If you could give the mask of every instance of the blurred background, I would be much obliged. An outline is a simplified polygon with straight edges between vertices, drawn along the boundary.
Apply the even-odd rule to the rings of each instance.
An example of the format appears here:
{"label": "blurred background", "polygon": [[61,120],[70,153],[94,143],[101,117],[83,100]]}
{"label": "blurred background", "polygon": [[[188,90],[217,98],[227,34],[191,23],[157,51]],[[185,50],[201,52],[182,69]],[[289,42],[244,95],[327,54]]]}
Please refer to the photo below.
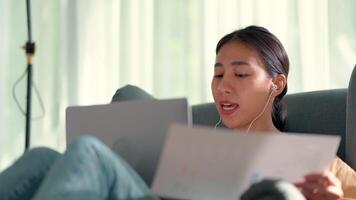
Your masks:
{"label": "blurred background", "polygon": [[[108,104],[117,89],[127,84],[137,85],[158,98],[187,97],[191,105],[211,101],[210,82],[212,78],[216,44],[223,35],[252,24],[266,27],[282,41],[290,58],[289,93],[336,88],[346,88],[356,59],[356,1],[352,0],[180,0],[32,0],[32,18],[33,38],[37,46],[34,62],[34,82],[41,95],[46,114],[41,118],[42,112],[39,100],[34,91],[32,97],[33,113],[31,147],[44,145],[61,151],[65,150],[65,108],[70,105]],[[13,91],[14,84],[24,73],[26,69],[25,53],[19,48],[27,41],[26,8],[26,1],[0,0],[0,172],[24,152],[25,117],[18,108],[13,97],[13,92],[21,105],[25,109],[26,91],[26,78],[22,79]]]}

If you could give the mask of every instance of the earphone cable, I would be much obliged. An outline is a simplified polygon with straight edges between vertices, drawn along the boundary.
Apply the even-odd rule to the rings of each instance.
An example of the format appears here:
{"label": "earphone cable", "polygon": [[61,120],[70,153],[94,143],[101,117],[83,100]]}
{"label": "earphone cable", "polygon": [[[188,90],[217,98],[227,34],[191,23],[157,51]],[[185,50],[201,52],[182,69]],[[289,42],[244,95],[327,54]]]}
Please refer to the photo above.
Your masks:
{"label": "earphone cable", "polygon": [[270,93],[270,94],[266,103],[261,113],[253,120],[252,121],[249,126],[246,132],[246,133],[250,133],[249,132],[254,122],[263,115],[269,103],[271,98],[274,91],[273,89]]}

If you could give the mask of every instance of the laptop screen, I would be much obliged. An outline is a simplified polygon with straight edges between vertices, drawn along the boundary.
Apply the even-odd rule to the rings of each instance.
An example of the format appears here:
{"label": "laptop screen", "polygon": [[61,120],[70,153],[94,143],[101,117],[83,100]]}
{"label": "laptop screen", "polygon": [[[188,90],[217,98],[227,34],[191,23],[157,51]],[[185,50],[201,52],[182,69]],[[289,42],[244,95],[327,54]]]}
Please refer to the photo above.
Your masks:
{"label": "laptop screen", "polygon": [[95,136],[126,160],[137,172],[141,176],[148,186],[151,185],[153,178],[170,123],[191,124],[191,112],[186,99],[172,99],[170,100],[129,101],[102,105],[84,106],[78,106],[68,107],[66,111],[66,129],[67,143],[70,143],[72,140],[80,135],[88,135]]}

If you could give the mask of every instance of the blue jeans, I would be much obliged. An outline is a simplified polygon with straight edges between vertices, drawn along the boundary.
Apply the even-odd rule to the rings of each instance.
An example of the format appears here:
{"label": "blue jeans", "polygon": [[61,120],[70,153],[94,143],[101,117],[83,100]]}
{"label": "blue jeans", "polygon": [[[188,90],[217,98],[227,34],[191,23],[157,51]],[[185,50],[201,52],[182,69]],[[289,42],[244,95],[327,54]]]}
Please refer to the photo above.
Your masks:
{"label": "blue jeans", "polygon": [[[33,149],[27,152],[10,167],[0,174],[0,200],[6,200],[79,200],[157,200],[159,199],[151,195],[149,190],[143,181],[131,167],[127,163],[98,140],[92,137],[85,136],[77,139],[69,145],[66,152],[62,155],[48,148],[39,148]],[[263,181],[254,185],[245,192],[241,199],[246,200],[306,200],[299,191],[291,184],[281,181]]]}
{"label": "blue jeans", "polygon": [[[85,136],[77,139],[70,144],[63,156],[48,149],[35,149],[26,153],[12,166],[3,172],[0,176],[0,199],[24,199],[43,200],[47,199],[56,200],[107,200],[157,200],[150,193],[148,188],[143,181],[131,167],[127,163],[98,140],[92,137]],[[15,179],[19,173],[19,169],[27,177],[15,180],[16,184],[6,186],[2,186],[5,181],[10,177]],[[27,166],[32,166],[31,160],[43,161],[43,159],[47,162],[42,165],[38,164],[30,168],[33,170],[25,170]],[[52,152],[47,155],[45,152]],[[48,156],[50,154],[54,156]],[[50,157],[50,159],[44,158]]]}
{"label": "blue jeans", "polygon": [[47,148],[36,148],[28,151],[24,154],[10,167],[3,171],[0,175],[0,199],[5,200],[18,200],[20,199],[24,200],[31,199],[32,197],[40,186],[40,185],[53,163],[59,156],[60,154],[57,152]]}

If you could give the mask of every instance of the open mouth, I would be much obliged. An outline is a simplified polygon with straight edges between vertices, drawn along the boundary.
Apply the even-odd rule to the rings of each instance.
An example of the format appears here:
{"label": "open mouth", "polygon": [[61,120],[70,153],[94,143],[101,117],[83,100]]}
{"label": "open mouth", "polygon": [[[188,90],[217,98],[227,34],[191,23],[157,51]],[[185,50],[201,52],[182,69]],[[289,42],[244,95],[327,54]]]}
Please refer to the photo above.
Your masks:
{"label": "open mouth", "polygon": [[221,110],[221,114],[228,115],[232,114],[234,112],[238,109],[239,105],[235,103],[227,102],[223,102],[221,103],[220,104]]}

